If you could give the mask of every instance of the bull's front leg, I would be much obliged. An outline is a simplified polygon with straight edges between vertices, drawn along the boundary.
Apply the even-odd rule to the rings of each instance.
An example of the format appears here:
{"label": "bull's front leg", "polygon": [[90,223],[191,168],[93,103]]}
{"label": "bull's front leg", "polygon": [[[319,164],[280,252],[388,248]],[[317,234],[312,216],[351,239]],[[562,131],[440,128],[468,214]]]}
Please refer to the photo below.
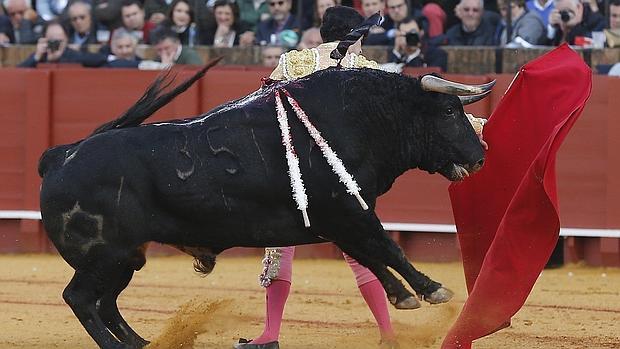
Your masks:
{"label": "bull's front leg", "polygon": [[453,292],[441,285],[416,269],[407,259],[400,247],[388,236],[374,212],[368,212],[362,215],[358,215],[342,222],[349,227],[339,235],[347,239],[340,244],[351,246],[354,251],[344,251],[357,260],[359,263],[369,268],[374,273],[372,266],[372,258],[384,266],[389,266],[399,273],[422,299],[432,304],[445,303],[452,298]]}
{"label": "bull's front leg", "polygon": [[416,309],[421,306],[417,299],[405,288],[401,281],[396,278],[387,268],[387,267],[372,256],[365,253],[354,245],[343,242],[335,242],[340,249],[358,262],[368,268],[377,278],[381,283],[386,293],[388,300],[396,309]]}
{"label": "bull's front leg", "polygon": [[429,277],[415,268],[408,260],[402,250],[387,234],[379,223],[377,227],[378,231],[372,235],[366,242],[369,249],[377,251],[385,251],[388,253],[381,253],[382,261],[388,266],[392,268],[403,277],[420,297],[429,303],[436,304],[448,302],[454,295],[452,291],[442,286],[442,284],[433,280]]}

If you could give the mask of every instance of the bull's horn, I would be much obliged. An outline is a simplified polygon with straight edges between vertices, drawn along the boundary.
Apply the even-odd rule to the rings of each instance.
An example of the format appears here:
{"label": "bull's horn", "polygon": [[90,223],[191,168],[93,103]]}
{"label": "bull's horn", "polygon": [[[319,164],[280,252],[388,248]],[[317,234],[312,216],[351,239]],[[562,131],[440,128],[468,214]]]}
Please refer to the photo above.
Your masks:
{"label": "bull's horn", "polygon": [[471,104],[480,100],[484,98],[491,93],[491,91],[487,91],[487,92],[481,94],[469,96],[458,96],[463,105],[466,105]]}
{"label": "bull's horn", "polygon": [[480,85],[467,85],[446,80],[433,75],[425,75],[421,80],[421,88],[428,91],[444,93],[454,95],[476,95],[484,93],[491,90],[496,81],[494,80],[488,83]]}

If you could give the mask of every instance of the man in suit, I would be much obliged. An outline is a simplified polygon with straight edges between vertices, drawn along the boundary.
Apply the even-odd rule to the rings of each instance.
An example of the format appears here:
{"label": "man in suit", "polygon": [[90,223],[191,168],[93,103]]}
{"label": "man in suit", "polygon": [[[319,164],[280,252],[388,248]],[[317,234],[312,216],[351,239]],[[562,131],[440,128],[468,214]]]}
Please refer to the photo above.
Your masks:
{"label": "man in suit", "polygon": [[278,45],[283,44],[279,37],[280,33],[285,30],[290,30],[297,33],[299,36],[300,30],[300,25],[298,20],[291,12],[292,4],[292,0],[268,0],[269,10],[271,18],[260,22],[257,27],[256,38],[256,43],[263,45]]}
{"label": "man in suit", "polygon": [[69,43],[74,50],[86,51],[89,44],[96,44],[98,43],[95,25],[92,14],[92,6],[88,3],[82,0],[78,0],[71,4],[68,9],[68,14],[71,26],[69,29]]}

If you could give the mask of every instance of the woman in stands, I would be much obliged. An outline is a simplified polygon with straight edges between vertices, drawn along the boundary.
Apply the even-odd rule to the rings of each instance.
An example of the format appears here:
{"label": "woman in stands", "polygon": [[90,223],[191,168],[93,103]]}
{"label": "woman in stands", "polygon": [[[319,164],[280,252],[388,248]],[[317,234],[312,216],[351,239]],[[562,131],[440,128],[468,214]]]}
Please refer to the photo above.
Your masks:
{"label": "woman in stands", "polygon": [[212,45],[216,47],[231,47],[239,45],[239,40],[242,33],[246,32],[250,27],[240,20],[240,14],[238,5],[235,1],[227,0],[218,0],[214,2],[213,11],[215,18],[215,25],[207,30],[202,37],[201,44],[208,45]]}
{"label": "woman in stands", "polygon": [[180,40],[182,45],[191,47],[199,44],[198,30],[195,21],[194,11],[191,6],[188,0],[174,0],[171,5],[168,17],[162,24],[162,26],[167,26],[178,34]]}

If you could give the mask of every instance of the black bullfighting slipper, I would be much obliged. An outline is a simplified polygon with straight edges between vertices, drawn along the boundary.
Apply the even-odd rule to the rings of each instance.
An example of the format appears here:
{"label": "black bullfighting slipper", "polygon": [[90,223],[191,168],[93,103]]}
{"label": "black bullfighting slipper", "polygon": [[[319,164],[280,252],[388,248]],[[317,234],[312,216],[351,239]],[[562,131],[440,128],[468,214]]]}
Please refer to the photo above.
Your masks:
{"label": "black bullfighting slipper", "polygon": [[240,338],[238,343],[234,344],[233,347],[235,349],[279,349],[279,342],[277,341],[261,344],[257,344],[249,343],[252,341],[244,338]]}

